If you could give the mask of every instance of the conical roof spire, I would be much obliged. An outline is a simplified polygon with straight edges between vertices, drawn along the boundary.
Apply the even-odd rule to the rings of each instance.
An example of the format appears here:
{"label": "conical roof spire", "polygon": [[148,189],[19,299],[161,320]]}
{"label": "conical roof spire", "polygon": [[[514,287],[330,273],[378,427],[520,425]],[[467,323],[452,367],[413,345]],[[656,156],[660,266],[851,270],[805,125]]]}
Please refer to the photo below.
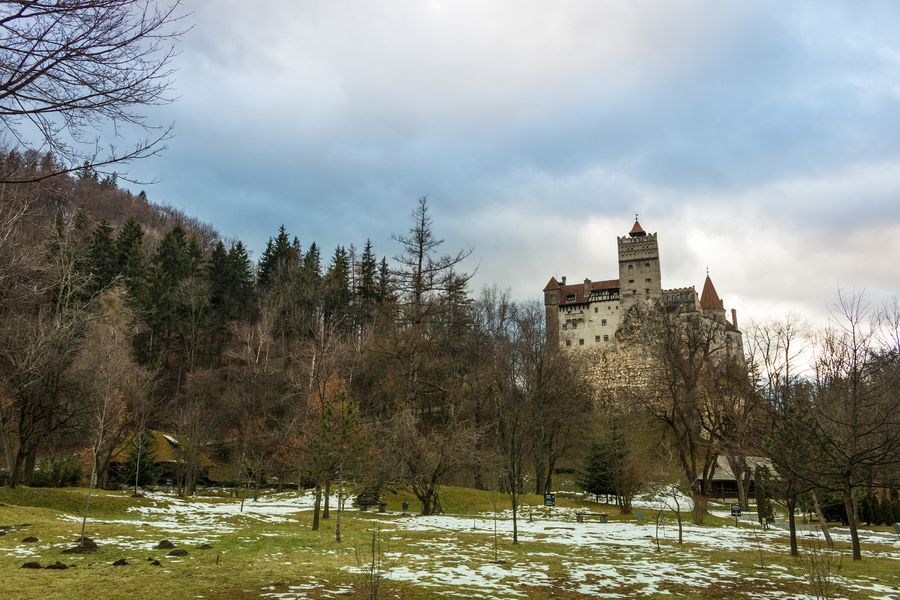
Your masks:
{"label": "conical roof spire", "polygon": [[708,273],[707,273],[700,300],[700,305],[702,309],[723,309],[723,304],[719,297],[711,279]]}
{"label": "conical roof spire", "polygon": [[639,237],[646,236],[646,233],[639,223],[637,212],[635,215],[635,220],[634,224],[629,233],[629,237]]}

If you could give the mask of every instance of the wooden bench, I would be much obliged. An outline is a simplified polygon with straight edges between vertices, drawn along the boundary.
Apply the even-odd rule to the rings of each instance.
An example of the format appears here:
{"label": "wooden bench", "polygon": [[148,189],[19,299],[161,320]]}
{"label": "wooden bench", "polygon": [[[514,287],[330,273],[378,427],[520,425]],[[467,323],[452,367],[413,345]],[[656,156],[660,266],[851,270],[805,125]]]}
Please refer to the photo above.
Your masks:
{"label": "wooden bench", "polygon": [[379,510],[381,513],[385,512],[386,504],[382,499],[380,486],[368,486],[362,490],[360,494],[354,499],[354,504],[362,511],[366,511],[373,506],[378,506]]}
{"label": "wooden bench", "polygon": [[378,506],[379,509],[378,512],[382,513],[386,512],[386,502],[362,502],[358,501],[357,504],[361,512],[362,511],[366,511],[372,506]]}
{"label": "wooden bench", "polygon": [[608,523],[608,513],[582,512],[576,512],[576,519],[578,523],[582,523],[587,518],[598,518],[601,523]]}

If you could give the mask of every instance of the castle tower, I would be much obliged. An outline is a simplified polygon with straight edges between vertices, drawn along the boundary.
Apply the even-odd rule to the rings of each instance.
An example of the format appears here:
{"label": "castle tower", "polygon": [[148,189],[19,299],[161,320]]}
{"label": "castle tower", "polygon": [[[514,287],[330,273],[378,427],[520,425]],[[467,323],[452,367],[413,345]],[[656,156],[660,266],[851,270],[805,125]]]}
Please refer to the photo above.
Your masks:
{"label": "castle tower", "polygon": [[543,291],[544,293],[546,320],[546,338],[552,348],[558,347],[559,333],[559,311],[560,293],[561,287],[555,277],[552,277]]}
{"label": "castle tower", "polygon": [[657,299],[661,297],[661,274],[657,234],[649,234],[645,232],[636,218],[634,225],[628,235],[617,238],[618,249],[620,301],[623,310],[627,310],[638,299]]}

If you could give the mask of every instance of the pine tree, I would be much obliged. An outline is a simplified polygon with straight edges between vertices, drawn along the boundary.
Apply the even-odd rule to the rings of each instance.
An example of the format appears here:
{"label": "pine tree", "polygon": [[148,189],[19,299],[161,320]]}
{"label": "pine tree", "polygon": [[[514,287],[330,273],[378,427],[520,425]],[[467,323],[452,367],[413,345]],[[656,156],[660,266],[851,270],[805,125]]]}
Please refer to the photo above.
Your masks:
{"label": "pine tree", "polygon": [[237,241],[229,248],[227,260],[228,270],[231,276],[233,305],[230,315],[232,319],[248,319],[252,317],[255,295],[252,265],[247,251],[241,242]]}
{"label": "pine tree", "polygon": [[302,255],[299,241],[296,237],[291,241],[285,228],[282,224],[275,239],[270,238],[258,265],[258,280],[260,288],[267,288],[280,283],[284,283],[284,279],[289,277],[299,269]]}
{"label": "pine tree", "polygon": [[772,499],[772,489],[773,485],[770,472],[766,467],[758,467],[754,473],[754,485],[756,496],[758,519],[765,529],[770,521],[774,519],[774,507]]}
{"label": "pine tree", "polygon": [[349,317],[353,295],[350,286],[350,264],[346,249],[342,246],[338,246],[323,280],[324,295],[323,304],[324,319],[326,324],[337,325],[346,330],[350,327]]}
{"label": "pine tree", "polygon": [[115,245],[112,236],[112,229],[104,219],[93,232],[88,247],[87,265],[90,278],[89,289],[94,293],[108,287],[119,273],[119,269]]}
{"label": "pine tree", "polygon": [[377,281],[378,267],[371,240],[367,240],[357,268],[356,286],[354,291],[356,297],[354,303],[356,310],[357,325],[361,326],[372,321],[375,306],[378,302],[379,291]]}
{"label": "pine tree", "polygon": [[379,267],[377,282],[377,300],[379,304],[382,304],[393,300],[393,288],[390,270],[386,258],[382,257]]}
{"label": "pine tree", "polygon": [[143,231],[139,223],[133,218],[129,218],[120,230],[115,241],[115,251],[117,267],[117,273],[121,274],[133,300],[140,296],[140,289],[145,269],[143,247]]}
{"label": "pine tree", "polygon": [[615,493],[615,485],[612,471],[613,467],[607,445],[600,443],[593,443],[590,452],[586,458],[579,477],[578,484],[583,490],[595,496],[606,495],[611,495]]}
{"label": "pine tree", "polygon": [[171,283],[179,282],[190,273],[192,268],[192,258],[188,249],[188,242],[185,231],[180,225],[176,225],[165,234],[159,244],[151,260],[154,265],[159,267]]}

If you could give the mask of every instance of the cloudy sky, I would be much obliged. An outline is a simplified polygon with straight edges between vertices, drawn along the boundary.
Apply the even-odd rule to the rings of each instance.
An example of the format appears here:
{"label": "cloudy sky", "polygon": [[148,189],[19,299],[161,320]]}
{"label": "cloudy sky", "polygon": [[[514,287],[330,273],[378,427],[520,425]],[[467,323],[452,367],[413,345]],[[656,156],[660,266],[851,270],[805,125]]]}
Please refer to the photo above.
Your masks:
{"label": "cloudy sky", "polygon": [[241,238],[257,253],[282,222],[307,247],[313,239],[326,249],[371,238],[379,254],[395,254],[390,234],[405,231],[416,198],[427,193],[446,250],[474,247],[469,269],[478,269],[474,286],[495,283],[520,298],[537,297],[551,275],[598,279],[617,277],[616,236],[627,232],[637,211],[645,228],[659,233],[664,287],[702,286],[707,266],[725,303],[746,318],[761,319],[791,311],[821,319],[837,287],[865,289],[874,300],[900,293],[900,4],[893,2],[607,1],[603,0],[291,1],[194,0],[187,3],[193,28],[182,40],[176,82],[177,102],[155,111],[153,119],[176,124],[176,137],[165,154],[131,167],[131,176],[162,181],[147,189],[149,196],[213,224],[225,237]]}

